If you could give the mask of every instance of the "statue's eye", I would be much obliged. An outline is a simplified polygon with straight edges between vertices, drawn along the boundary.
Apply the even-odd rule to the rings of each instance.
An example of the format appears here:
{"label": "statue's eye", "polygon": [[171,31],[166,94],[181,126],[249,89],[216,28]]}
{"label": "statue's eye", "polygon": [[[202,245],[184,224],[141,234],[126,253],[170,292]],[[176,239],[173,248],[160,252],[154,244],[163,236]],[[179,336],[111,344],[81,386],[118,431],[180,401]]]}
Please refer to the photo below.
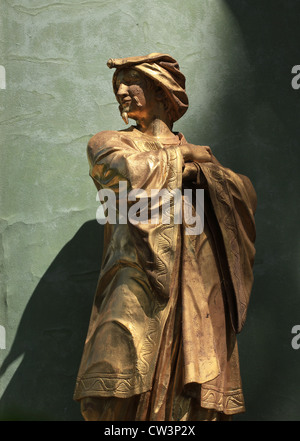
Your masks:
{"label": "statue's eye", "polygon": [[126,82],[127,84],[131,84],[138,83],[139,82],[139,78],[138,77],[134,75],[131,75],[126,78]]}
{"label": "statue's eye", "polygon": [[127,78],[128,80],[137,82],[140,81],[140,76],[138,72],[134,71],[130,71],[129,73],[128,71]]}
{"label": "statue's eye", "polygon": [[116,87],[119,88],[122,83],[126,85],[139,84],[141,81],[140,75],[136,72],[132,71],[129,71],[122,75],[122,77],[117,80],[116,81]]}

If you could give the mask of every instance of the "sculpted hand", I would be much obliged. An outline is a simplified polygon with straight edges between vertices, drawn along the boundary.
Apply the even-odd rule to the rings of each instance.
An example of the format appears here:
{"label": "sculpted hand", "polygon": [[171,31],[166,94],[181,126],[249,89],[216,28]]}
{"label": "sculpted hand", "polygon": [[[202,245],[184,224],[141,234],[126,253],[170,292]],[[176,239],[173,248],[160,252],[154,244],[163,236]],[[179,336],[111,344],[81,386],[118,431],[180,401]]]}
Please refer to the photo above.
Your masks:
{"label": "sculpted hand", "polygon": [[201,163],[208,162],[212,162],[213,160],[213,156],[210,147],[206,146],[202,146],[190,144],[185,144],[181,146],[181,151],[185,162],[190,162],[195,161]]}

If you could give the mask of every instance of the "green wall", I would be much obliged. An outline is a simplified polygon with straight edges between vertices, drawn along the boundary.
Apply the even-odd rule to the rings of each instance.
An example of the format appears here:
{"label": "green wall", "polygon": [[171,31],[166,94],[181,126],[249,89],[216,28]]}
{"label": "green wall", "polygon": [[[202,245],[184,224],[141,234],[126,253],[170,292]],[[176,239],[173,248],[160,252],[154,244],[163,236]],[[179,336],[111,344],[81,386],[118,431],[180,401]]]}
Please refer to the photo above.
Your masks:
{"label": "green wall", "polygon": [[265,0],[200,0],[78,1],[31,0],[15,1],[2,0],[0,4],[0,64],[6,69],[6,88],[0,90],[1,188],[1,271],[0,324],[6,331],[6,349],[0,349],[0,419],[20,419],[81,420],[78,404],[71,401],[99,271],[102,248],[102,228],[95,220],[97,206],[95,189],[89,176],[85,150],[88,139],[98,131],[124,128],[111,87],[111,73],[105,62],[111,58],[160,52],[169,53],[177,59],[187,79],[190,108],[184,117],[176,123],[175,129],[183,132],[190,142],[209,145],[222,164],[250,177],[258,193],[255,281],[246,327],[239,337],[242,373],[247,411],[237,420],[285,420],[300,419],[299,381],[300,353],[291,347],[291,328],[300,323],[299,278],[298,192],[299,188],[299,114],[300,92],[291,87],[291,68],[299,63],[299,2],[292,0],[269,2]]}

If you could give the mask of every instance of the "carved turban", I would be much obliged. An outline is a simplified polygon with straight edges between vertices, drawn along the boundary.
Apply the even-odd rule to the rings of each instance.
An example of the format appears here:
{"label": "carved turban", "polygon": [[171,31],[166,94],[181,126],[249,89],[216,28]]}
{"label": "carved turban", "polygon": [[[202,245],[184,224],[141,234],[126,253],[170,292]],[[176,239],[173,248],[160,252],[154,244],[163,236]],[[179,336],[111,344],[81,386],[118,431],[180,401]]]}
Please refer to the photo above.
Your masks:
{"label": "carved turban", "polygon": [[109,68],[116,68],[113,78],[113,85],[115,90],[116,77],[120,69],[127,68],[133,68],[138,71],[149,77],[159,86],[163,89],[171,103],[174,110],[173,122],[182,117],[188,108],[188,98],[185,89],[185,76],[180,72],[178,62],[169,55],[167,54],[153,53],[146,56],[131,57],[115,59],[109,59],[107,63]]}

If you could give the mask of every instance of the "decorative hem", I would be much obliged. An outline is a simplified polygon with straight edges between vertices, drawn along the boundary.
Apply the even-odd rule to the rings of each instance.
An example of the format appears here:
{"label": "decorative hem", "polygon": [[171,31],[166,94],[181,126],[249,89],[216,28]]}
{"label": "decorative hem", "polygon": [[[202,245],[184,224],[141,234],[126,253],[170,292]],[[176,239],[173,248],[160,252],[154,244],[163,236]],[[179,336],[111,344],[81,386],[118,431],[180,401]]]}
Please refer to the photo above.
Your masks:
{"label": "decorative hem", "polygon": [[242,389],[238,389],[228,392],[223,392],[216,388],[212,386],[208,387],[201,385],[201,406],[208,409],[214,409],[225,414],[230,415],[245,412],[245,407],[244,398],[243,394]]}

